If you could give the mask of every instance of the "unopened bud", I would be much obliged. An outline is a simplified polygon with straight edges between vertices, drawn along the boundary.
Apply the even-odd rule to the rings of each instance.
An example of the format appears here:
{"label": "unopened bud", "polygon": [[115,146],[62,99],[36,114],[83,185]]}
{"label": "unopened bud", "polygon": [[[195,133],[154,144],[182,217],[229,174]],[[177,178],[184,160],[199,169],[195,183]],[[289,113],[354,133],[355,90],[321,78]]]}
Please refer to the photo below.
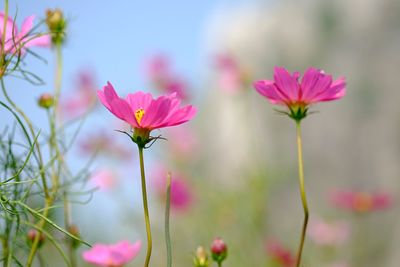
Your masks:
{"label": "unopened bud", "polygon": [[38,247],[40,248],[43,244],[45,240],[45,237],[43,233],[39,233],[38,231],[34,229],[30,229],[27,234],[27,241],[29,245],[32,245],[39,234],[39,236]]}
{"label": "unopened bud", "polygon": [[[67,228],[68,232],[78,238],[80,238],[80,234],[79,230],[77,226],[72,224]],[[81,244],[82,243],[75,239],[71,239],[71,243],[73,248],[76,249],[81,245]]]}
{"label": "unopened bud", "polygon": [[38,105],[43,108],[48,109],[53,106],[54,102],[54,98],[51,94],[47,93],[45,93],[40,96],[38,101]]}
{"label": "unopened bud", "polygon": [[194,259],[194,266],[197,267],[208,267],[209,265],[208,256],[206,251],[203,246],[199,246],[196,251],[196,255]]}
{"label": "unopened bud", "polygon": [[55,44],[62,44],[65,38],[66,22],[62,10],[58,9],[50,10],[49,8],[46,12],[46,23],[51,33],[52,39],[52,43]]}
{"label": "unopened bud", "polygon": [[227,247],[224,241],[220,238],[215,238],[211,245],[211,253],[213,260],[220,264],[222,262],[226,259],[227,255]]}

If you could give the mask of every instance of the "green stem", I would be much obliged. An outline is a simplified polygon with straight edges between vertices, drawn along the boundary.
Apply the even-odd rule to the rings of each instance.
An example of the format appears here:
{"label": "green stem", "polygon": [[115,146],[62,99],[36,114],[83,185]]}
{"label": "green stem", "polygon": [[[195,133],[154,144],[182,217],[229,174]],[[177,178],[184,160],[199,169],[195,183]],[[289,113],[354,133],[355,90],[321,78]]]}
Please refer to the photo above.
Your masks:
{"label": "green stem", "polygon": [[300,242],[298,250],[297,255],[296,267],[299,267],[301,263],[301,258],[304,244],[307,227],[309,215],[309,212],[307,202],[306,194],[304,184],[304,171],[303,166],[302,147],[301,130],[300,121],[296,121],[297,142],[298,154],[298,163],[299,181],[301,198],[304,211],[304,218],[301,236]]}
{"label": "green stem", "polygon": [[222,267],[222,262],[218,262],[218,267]]}
{"label": "green stem", "polygon": [[170,208],[171,185],[171,174],[172,173],[168,172],[167,177],[167,188],[166,201],[165,220],[165,235],[167,254],[167,267],[171,267],[172,265],[172,256],[171,241],[169,228]]}
{"label": "green stem", "polygon": [[[71,219],[71,207],[69,202],[68,201],[68,196],[66,191],[63,192],[64,218],[64,225],[65,229],[69,232],[71,232],[71,224],[72,226]],[[66,237],[67,247],[68,245],[68,250],[71,266],[71,267],[75,267],[77,266],[76,259],[76,253],[75,249],[73,245],[74,241],[68,237]]]}
{"label": "green stem", "polygon": [[140,167],[141,176],[142,192],[143,201],[144,215],[146,227],[147,239],[147,250],[145,264],[144,266],[147,267],[149,266],[152,250],[152,238],[151,234],[150,221],[148,209],[147,193],[146,188],[146,183],[144,166],[143,153],[143,147],[139,146],[138,147],[139,151]]}
{"label": "green stem", "polygon": [[[50,116],[50,138],[49,143],[51,151],[55,151],[57,158],[58,168],[52,172],[52,190],[51,195],[47,193],[45,201],[45,205],[43,209],[43,218],[39,221],[38,225],[42,230],[47,222],[43,219],[48,216],[48,210],[52,205],[56,197],[58,191],[59,185],[59,179],[61,167],[63,160],[60,150],[58,146],[56,134],[56,122],[59,100],[61,92],[62,66],[62,50],[61,44],[56,44],[56,60],[55,83],[55,92],[53,112],[53,116]],[[32,265],[34,257],[38,248],[39,240],[39,235],[37,235],[33,242],[27,261],[26,267],[30,267]],[[44,192],[48,191],[46,188]]]}

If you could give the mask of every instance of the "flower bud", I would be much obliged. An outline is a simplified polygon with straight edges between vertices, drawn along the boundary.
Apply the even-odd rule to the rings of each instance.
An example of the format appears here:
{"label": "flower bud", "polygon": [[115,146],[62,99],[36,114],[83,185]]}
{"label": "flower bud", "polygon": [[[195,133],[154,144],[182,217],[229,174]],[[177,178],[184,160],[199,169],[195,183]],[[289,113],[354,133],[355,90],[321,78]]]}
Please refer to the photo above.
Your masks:
{"label": "flower bud", "polygon": [[47,93],[45,93],[41,95],[38,100],[38,105],[43,108],[48,109],[53,106],[54,102],[54,98],[51,94]]}
{"label": "flower bud", "polygon": [[211,245],[211,253],[213,260],[220,264],[221,263],[226,259],[227,255],[227,247],[223,240],[220,238],[215,238]]}
{"label": "flower bud", "polygon": [[43,244],[45,240],[45,237],[43,233],[39,233],[38,231],[34,229],[30,229],[27,234],[27,242],[30,246],[31,245],[33,244],[35,239],[36,239],[37,235],[39,235],[39,240],[38,245],[39,249]]}
{"label": "flower bud", "polygon": [[56,9],[52,10],[48,9],[46,12],[46,23],[51,34],[52,39],[52,43],[55,45],[62,44],[65,38],[65,34],[66,26],[67,24],[62,11],[60,9]]}
{"label": "flower bud", "polygon": [[199,246],[196,251],[196,255],[194,259],[194,266],[197,267],[208,267],[209,265],[208,256],[206,251],[203,246]]}
{"label": "flower bud", "polygon": [[[78,238],[80,238],[80,234],[79,229],[76,225],[72,224],[73,225],[68,226],[67,231],[68,229],[68,232]],[[71,239],[70,241],[72,245],[73,248],[76,249],[81,245],[81,244],[82,243],[75,239]]]}

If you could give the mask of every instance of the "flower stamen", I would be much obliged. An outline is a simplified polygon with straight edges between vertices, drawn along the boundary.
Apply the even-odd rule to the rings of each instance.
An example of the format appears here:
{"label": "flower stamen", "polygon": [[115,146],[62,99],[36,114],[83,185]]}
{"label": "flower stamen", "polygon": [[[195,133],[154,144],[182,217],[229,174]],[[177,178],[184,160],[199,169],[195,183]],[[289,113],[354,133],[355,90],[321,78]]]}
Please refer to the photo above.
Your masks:
{"label": "flower stamen", "polygon": [[141,121],[145,113],[144,109],[140,108],[135,111],[135,116],[136,120],[139,125],[141,124]]}

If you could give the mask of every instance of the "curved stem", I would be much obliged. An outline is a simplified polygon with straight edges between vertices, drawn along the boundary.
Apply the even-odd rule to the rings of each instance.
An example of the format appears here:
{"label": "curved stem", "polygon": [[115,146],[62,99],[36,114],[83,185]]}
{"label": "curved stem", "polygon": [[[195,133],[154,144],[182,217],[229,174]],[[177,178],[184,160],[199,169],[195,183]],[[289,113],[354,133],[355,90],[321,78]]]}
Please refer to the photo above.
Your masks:
{"label": "curved stem", "polygon": [[302,147],[301,130],[300,121],[296,121],[297,144],[298,152],[298,163],[299,181],[301,198],[304,211],[304,218],[301,236],[300,242],[298,250],[297,255],[296,267],[300,267],[302,253],[304,244],[307,227],[309,215],[309,212],[307,202],[306,194],[304,184],[304,171],[303,166]]}
{"label": "curved stem", "polygon": [[171,174],[172,173],[168,172],[167,177],[167,190],[166,201],[165,220],[165,236],[167,252],[167,267],[171,267],[172,265],[172,256],[171,241],[169,227],[170,206],[171,186]]}
{"label": "curved stem", "polygon": [[152,251],[152,238],[151,234],[150,221],[148,209],[147,193],[146,188],[146,183],[144,166],[143,153],[143,147],[139,146],[138,147],[139,151],[140,167],[141,176],[142,192],[143,201],[144,215],[146,227],[147,239],[148,244],[147,245],[147,250],[145,264],[144,266],[147,267],[149,266],[150,259]]}

